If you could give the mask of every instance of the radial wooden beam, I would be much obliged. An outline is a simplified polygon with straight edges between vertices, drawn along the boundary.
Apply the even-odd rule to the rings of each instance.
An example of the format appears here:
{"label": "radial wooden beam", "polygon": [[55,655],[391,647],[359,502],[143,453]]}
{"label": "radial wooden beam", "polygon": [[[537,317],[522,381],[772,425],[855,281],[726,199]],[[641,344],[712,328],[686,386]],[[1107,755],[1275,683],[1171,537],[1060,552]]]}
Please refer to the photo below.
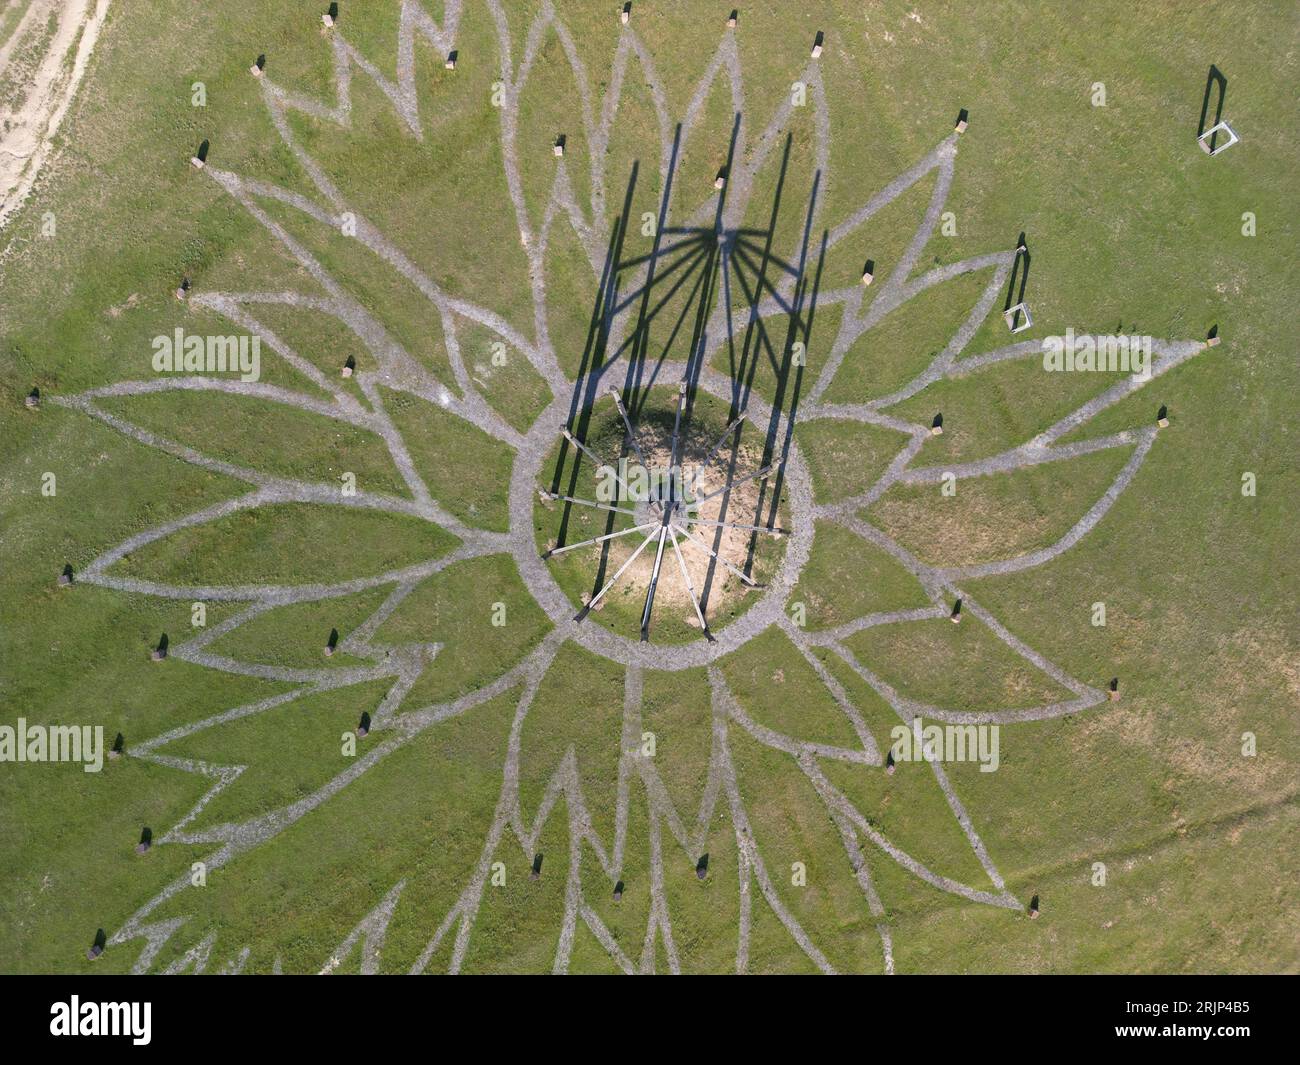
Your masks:
{"label": "radial wooden beam", "polygon": [[595,537],[576,543],[550,549],[543,553],[541,557],[544,559],[583,547],[590,546],[637,532],[643,532],[647,529],[656,527],[658,522],[651,522],[626,529]]}
{"label": "radial wooden beam", "polygon": [[624,563],[605,586],[599,591],[595,597],[579,611],[573,620],[581,622],[613,586],[655,536],[659,534],[653,530]]}
{"label": "radial wooden beam", "polygon": [[711,643],[715,642],[706,621],[682,554],[678,545],[674,531],[675,526],[669,525],[667,529],[673,550],[678,562],[684,582],[705,638]]}
{"label": "radial wooden beam", "polygon": [[640,637],[642,642],[648,641],[649,635],[649,626],[663,558],[667,528],[667,515],[671,513],[671,507],[666,513],[665,521],[660,524],[658,531],[658,542],[655,561],[646,595],[641,621]]}
{"label": "radial wooden beam", "polygon": [[734,488],[749,481],[761,479],[780,467],[782,464],[780,460],[742,477],[730,480],[724,486],[696,499],[697,504],[705,502]]}
{"label": "radial wooden beam", "polygon": [[605,511],[635,516],[635,509],[617,507],[613,505],[543,490],[542,494],[547,498],[556,501],[562,501]]}
{"label": "radial wooden beam", "polygon": [[767,526],[701,519],[687,517],[689,524],[718,528],[725,528],[746,531],[752,531],[764,533],[778,537],[788,535],[789,530],[776,526]]}
{"label": "radial wooden beam", "polygon": [[649,464],[640,446],[638,436],[631,423],[621,395],[618,389],[611,387],[609,390],[626,430],[631,445],[642,467],[649,473]]}
{"label": "radial wooden beam", "polygon": [[634,499],[633,493],[618,471],[616,466],[608,466],[572,433],[566,426],[561,426],[561,433],[564,439],[589,458],[598,467],[606,466],[610,469],[616,481],[626,494],[628,499]]}
{"label": "radial wooden beam", "polygon": [[745,421],[747,414],[743,412],[730,423],[716,441],[702,462],[696,466],[689,483],[684,489],[688,492],[692,490],[699,474],[708,468],[715,456],[726,440]]}
{"label": "radial wooden beam", "polygon": [[703,541],[696,537],[688,530],[674,524],[672,528],[685,537],[687,543],[693,545],[706,552],[711,558],[720,563],[729,570],[748,586],[756,588],[760,585],[732,563],[718,554]]}

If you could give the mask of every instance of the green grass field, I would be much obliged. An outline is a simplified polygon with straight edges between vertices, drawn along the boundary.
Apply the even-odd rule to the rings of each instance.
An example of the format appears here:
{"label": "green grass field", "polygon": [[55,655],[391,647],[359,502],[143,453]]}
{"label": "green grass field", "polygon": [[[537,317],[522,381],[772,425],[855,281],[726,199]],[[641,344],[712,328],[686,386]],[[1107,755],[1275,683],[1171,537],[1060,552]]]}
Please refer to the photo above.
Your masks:
{"label": "green grass field", "polygon": [[[98,725],[127,750],[92,774],[75,764],[0,761],[0,972],[620,972],[1294,972],[1300,969],[1300,646],[1298,557],[1296,107],[1300,26],[1286,4],[1088,5],[818,1],[735,5],[638,0],[625,28],[611,2],[344,1],[338,27],[322,33],[318,0],[185,5],[139,0],[112,5],[83,82],[30,198],[0,231],[0,725]],[[721,649],[710,659],[687,600],[663,598],[649,645],[636,643],[645,587],[627,582],[580,628],[569,617],[613,567],[590,547],[534,569],[537,552],[628,526],[630,518],[538,500],[537,488],[595,495],[595,471],[557,436],[562,422],[607,456],[627,452],[608,386],[645,402],[645,431],[670,436],[678,373],[695,366],[687,439],[698,454],[750,403],[736,469],[794,454],[741,521],[806,529],[806,541],[754,543],[748,592],[720,568],[710,588]],[[956,479],[956,494],[890,464],[945,471],[1019,448],[1119,382],[1115,373],[1047,373],[1033,352],[917,382],[966,328],[958,362],[1072,330],[1200,343],[1215,326],[1221,339],[1051,440],[1058,448],[1133,430],[1121,445]],[[1000,766],[879,762],[910,705],[1000,727]],[[154,338],[260,334],[261,375],[254,387],[174,387],[184,375],[154,372]],[[1210,64],[1227,78],[1223,112],[1242,141],[1211,159],[1195,141]],[[1001,314],[1018,233],[1028,242],[1031,330],[1011,337]],[[948,140],[956,151],[947,192],[943,158],[841,240],[835,228]],[[1054,548],[1083,520],[1087,532],[1041,564],[990,574],[987,564]],[[884,304],[926,272],[1005,252],[993,261]],[[850,338],[845,323],[875,299],[880,323]],[[1134,460],[1138,465],[1095,521],[1088,515]],[[945,619],[958,589],[968,603],[960,626]],[[574,383],[612,365],[591,394]]]}

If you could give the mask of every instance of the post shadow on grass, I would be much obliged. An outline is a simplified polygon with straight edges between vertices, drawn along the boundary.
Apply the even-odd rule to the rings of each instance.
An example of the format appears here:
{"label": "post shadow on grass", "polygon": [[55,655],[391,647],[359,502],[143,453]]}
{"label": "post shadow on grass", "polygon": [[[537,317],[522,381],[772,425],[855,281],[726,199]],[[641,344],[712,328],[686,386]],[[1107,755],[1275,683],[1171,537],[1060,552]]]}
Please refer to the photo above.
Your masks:
{"label": "post shadow on grass", "polygon": [[705,853],[698,859],[695,870],[697,879],[704,880],[707,876],[709,861],[709,854]]}
{"label": "post shadow on grass", "polygon": [[543,861],[543,854],[539,851],[535,856],[533,860],[530,872],[530,879],[536,880],[540,878]]}
{"label": "post shadow on grass", "polygon": [[[820,186],[821,172],[816,172],[810,193],[798,263],[787,263],[772,252],[792,148],[792,136],[786,137],[767,229],[737,231],[729,262],[724,265],[724,304],[727,316],[729,368],[734,387],[729,421],[747,409],[757,372],[764,356],[774,375],[774,392],[769,423],[764,429],[759,470],[775,465],[773,473],[758,482],[758,499],[750,523],[775,528],[805,367],[803,359],[796,358],[795,342],[808,347],[829,234],[823,233],[816,278],[810,287],[807,272],[812,225]],[[786,333],[779,347],[774,343],[762,315],[762,300],[768,295],[787,312]],[[734,317],[731,283],[733,278],[750,313],[738,353],[730,329]],[[703,583],[700,608],[706,609],[717,577],[718,561],[711,557]],[[736,430],[726,472],[727,481],[737,477],[742,426]],[[743,573],[751,575],[760,532],[750,531]],[[794,291],[788,304],[780,294],[779,280],[794,279]],[[725,531],[720,525],[714,529],[712,550],[720,554]],[[730,493],[723,494],[718,520],[729,521]],[[778,440],[782,414],[787,418],[784,439]]]}
{"label": "post shadow on grass", "polygon": [[[1022,230],[1018,238],[1016,252],[1009,278],[1004,308],[1004,313],[1024,302],[1031,261],[1031,256],[1027,246],[1025,234]],[[1019,311],[1010,325],[1014,329],[1019,323]]]}
{"label": "post shadow on grass", "polygon": [[122,733],[118,732],[115,737],[109,751],[109,758],[114,761],[121,756],[124,751],[124,737]]}
{"label": "post shadow on grass", "polygon": [[153,834],[150,827],[146,826],[142,829],[140,839],[135,849],[136,853],[142,855],[146,853],[150,850],[152,844]]}
{"label": "post shadow on grass", "polygon": [[[599,381],[599,369],[603,366],[618,300],[619,265],[632,212],[632,205],[639,172],[639,159],[631,165],[621,213],[617,216],[613,225],[589,319],[588,330],[573,390],[565,426],[578,440],[586,440],[590,425]],[[583,455],[565,439],[561,443],[550,485],[550,492],[575,495]],[[556,546],[565,545],[573,503],[564,502]],[[572,463],[568,467],[568,484],[563,490],[565,470],[572,450]],[[681,132],[679,124],[674,145],[674,161]]]}
{"label": "post shadow on grass", "polygon": [[[747,405],[757,361],[756,336],[767,336],[757,303],[767,291],[776,296],[777,286],[766,279],[770,267],[798,278],[800,270],[774,257],[771,247],[792,141],[788,137],[769,229],[725,231],[724,222],[729,182],[718,193],[712,226],[673,227],[667,221],[681,139],[680,124],[675,134],[651,251],[646,255],[622,258],[637,177],[637,164],[632,165],[622,213],[615,222],[589,322],[588,333],[565,427],[579,440],[586,440],[593,423],[593,410],[600,397],[602,369],[623,355],[627,356],[620,395],[634,425],[644,416],[648,398],[670,353],[691,320],[690,340],[684,377],[683,427],[691,424],[709,341],[708,324],[718,299],[718,284],[724,285],[722,301],[729,336],[733,386],[729,422]],[[738,365],[730,321],[734,317],[728,263],[746,260],[745,243],[762,261],[755,286],[740,285],[751,308],[742,360]],[[583,454],[566,441],[562,442],[549,487],[552,494],[577,496]],[[783,399],[794,351],[788,339],[779,363],[769,341],[767,347]],[[609,344],[614,317],[635,305],[637,311],[624,340],[611,353]],[[594,597],[606,583],[612,542],[603,541],[589,596]],[[679,313],[652,342],[652,330],[667,307],[683,290],[688,294]],[[732,172],[742,116],[736,113],[723,174]],[[556,547],[566,544],[573,503],[564,502]],[[643,280],[626,295],[620,290],[621,279],[631,270],[644,270]],[[765,456],[773,455],[778,422],[774,421],[764,442]],[[614,531],[616,514],[606,512],[604,535]],[[619,458],[627,457],[631,444],[624,430]],[[797,300],[802,304],[807,284],[797,289]],[[732,441],[733,462],[739,439],[738,434]],[[766,242],[760,246],[753,237],[762,235]]]}
{"label": "post shadow on grass", "polygon": [[[626,234],[631,202],[637,179],[638,164],[633,163],[625,195],[624,209],[613,227],[589,323],[587,335],[565,426],[578,439],[586,439],[592,413],[590,400],[584,404],[582,383],[594,365],[598,365],[608,338],[608,305],[616,291],[616,260]],[[575,495],[582,459],[582,454],[563,437],[549,487],[551,494]],[[565,545],[573,504],[566,502],[562,506],[556,547]],[[567,485],[564,476],[567,467],[568,471]]]}
{"label": "post shadow on grass", "polygon": [[[695,240],[701,249],[699,257],[699,276],[677,320],[662,346],[657,365],[662,363],[676,341],[683,324],[693,309],[693,318],[683,381],[686,387],[682,411],[682,424],[688,427],[692,424],[698,395],[699,383],[708,347],[708,327],[710,318],[717,303],[718,284],[726,275],[725,259],[730,237],[725,231],[724,216],[730,188],[729,178],[735,161],[742,115],[738,111],[734,117],[726,159],[719,172],[723,184],[714,186],[719,190],[712,225],[681,230]],[[682,282],[678,282],[662,303],[672,298]],[[648,341],[649,319],[642,330]],[[642,392],[642,406],[648,396],[648,388]],[[724,299],[724,307],[729,313],[730,305]]]}
{"label": "post shadow on grass", "polygon": [[613,895],[613,899],[616,903],[621,900],[624,890],[625,885],[623,880],[618,880],[614,888]]}
{"label": "post shadow on grass", "polygon": [[[587,439],[600,389],[602,372],[607,363],[627,352],[628,369],[622,391],[623,402],[633,418],[641,408],[649,385],[643,382],[643,367],[648,337],[648,324],[698,265],[703,229],[691,230],[688,238],[665,249],[664,244],[667,217],[681,136],[680,123],[675,134],[651,255],[624,260],[622,254],[630,219],[639,163],[633,164],[625,196],[623,211],[615,223],[594,304],[580,369],[575,381],[567,427],[578,440]],[[687,249],[678,261],[670,265],[669,274],[679,272],[684,262],[692,268],[682,273],[669,294],[652,307],[651,295],[661,280],[655,276],[661,260],[683,248]],[[640,300],[636,321],[629,336],[616,352],[609,352],[610,334],[616,315]],[[647,275],[641,287],[625,297],[621,297],[619,284],[624,271],[643,266]],[[604,584],[609,555],[610,541],[604,541],[590,594],[593,598]],[[583,455],[573,448],[566,495],[574,495],[580,473]],[[565,441],[557,461],[551,491],[558,493],[571,446]],[[565,503],[556,546],[565,544],[572,504]],[[604,533],[613,532],[615,513],[607,512]],[[624,436],[617,459],[625,458],[629,451],[630,441]]]}
{"label": "post shadow on grass", "polygon": [[[783,362],[777,376],[777,383],[760,469],[778,461],[774,475],[760,482],[758,499],[753,523],[771,529],[776,527],[784,485],[786,466],[791,448],[807,359],[794,360],[794,345],[796,341],[804,345],[805,356],[811,345],[819,291],[828,248],[829,232],[823,229],[816,269],[810,284],[806,274],[810,238],[821,175],[820,171],[815,174],[810,195],[794,296],[789,317]],[[744,572],[751,576],[760,533],[756,529],[749,534]],[[784,436],[777,450],[776,439],[783,410],[786,418]]]}
{"label": "post shadow on grass", "polygon": [[102,954],[106,946],[107,938],[104,929],[98,928],[91,946],[87,953],[88,960],[95,960]]}
{"label": "post shadow on grass", "polygon": [[339,634],[337,628],[331,628],[327,640],[324,650],[325,657],[332,657],[336,652],[339,641]]}
{"label": "post shadow on grass", "polygon": [[[807,240],[813,214],[810,210],[799,268],[780,260],[772,251],[792,146],[792,137],[787,135],[767,228],[726,230],[724,222],[728,189],[726,181],[719,195],[714,220],[716,250],[710,246],[705,285],[696,305],[696,320],[686,372],[687,397],[685,407],[688,422],[692,416],[709,344],[708,325],[716,300],[717,284],[722,283],[723,326],[727,331],[732,388],[728,425],[747,409],[761,349],[765,349],[777,383],[772,416],[763,438],[761,469],[771,464],[777,449],[777,437],[791,366],[795,359],[793,336],[801,328],[802,273],[807,257]],[[796,279],[796,298],[787,321],[787,336],[779,357],[773,349],[760,309],[765,294],[784,306],[778,285],[768,278],[772,270]],[[699,597],[700,613],[706,616],[725,530],[720,524],[714,528],[712,551]],[[732,331],[735,314],[731,282],[734,276],[749,315],[738,363]],[[733,431],[726,481],[735,479],[742,424]],[[737,146],[741,114],[736,113],[725,173],[730,172]],[[759,484],[760,495],[753,522],[759,523],[769,485],[766,477]],[[730,492],[726,492],[719,507],[719,521],[726,521]],[[750,536],[746,576],[751,568],[757,533]],[[745,282],[745,267],[755,271],[753,284]],[[820,173],[815,178],[810,203],[815,203]],[[803,366],[799,367],[796,376],[801,381]],[[779,500],[779,487],[772,497]],[[705,637],[712,639],[706,625]],[[783,449],[788,452],[789,437]]]}
{"label": "post shadow on grass", "polygon": [[201,163],[206,163],[210,147],[210,143],[208,139],[203,139],[200,143],[197,150],[195,158]]}
{"label": "post shadow on grass", "polygon": [[[798,337],[807,350],[811,337],[816,298],[827,249],[828,233],[824,230],[816,275],[812,283],[812,296],[806,321],[801,321],[801,312],[808,288],[807,280],[801,278],[796,287],[795,312],[790,318],[787,337],[785,361],[779,373],[773,407],[760,468],[774,465],[774,474],[759,481],[759,497],[756,505],[753,523],[775,530],[779,516],[779,506],[783,493],[786,469],[793,438],[806,364],[803,360],[793,363],[793,382],[790,381],[794,342]],[[743,572],[751,576],[760,534],[756,529],[750,532]],[[783,410],[786,418],[785,429],[778,451],[776,438]],[[787,388],[791,394],[787,405],[786,396]],[[762,516],[765,505],[768,513]]]}
{"label": "post shadow on grass", "polygon": [[[712,227],[686,230],[704,243],[703,265],[698,279],[659,355],[654,377],[676,340],[680,328],[693,308],[694,317],[681,387],[680,415],[682,424],[688,427],[692,424],[697,398],[700,377],[708,347],[708,324],[716,303],[720,275],[724,280],[727,274],[726,255],[732,235],[727,233],[724,220],[730,187],[727,178],[734,164],[742,115],[738,111],[734,117],[726,160],[714,185],[718,192]],[[652,578],[643,608],[641,638],[647,641],[657,584]],[[643,406],[648,396],[653,375],[641,393]],[[703,631],[706,640],[714,641],[706,618]],[[705,616],[708,601],[701,592],[700,613]],[[638,360],[638,369],[646,364],[644,350]],[[723,298],[724,313],[730,313],[729,299]],[[648,342],[648,321],[641,332]],[[674,441],[679,439],[675,420]],[[676,463],[680,456],[675,453],[672,462]]]}
{"label": "post shadow on grass", "polygon": [[[1227,79],[1215,64],[1211,64],[1207,75],[1197,132],[1198,141],[1207,130],[1221,123],[1226,95]],[[1211,97],[1216,87],[1218,89],[1214,120],[1207,123]],[[1210,139],[1209,148],[1213,152],[1218,135],[1216,132]]]}
{"label": "post shadow on grass", "polygon": [[[646,269],[645,284],[632,297],[641,300],[636,325],[624,348],[630,348],[623,390],[629,410],[640,417],[661,369],[693,310],[694,316],[687,356],[687,397],[682,417],[689,423],[698,381],[701,344],[715,300],[719,261],[723,255],[722,218],[730,189],[724,175],[731,174],[737,148],[741,116],[735,114],[726,159],[720,171],[725,178],[718,195],[711,226],[673,227],[666,225],[676,173],[677,141],[660,206],[655,242]],[[664,338],[655,342],[658,352],[651,367],[651,326],[689,280],[692,287],[679,315]],[[661,268],[658,260],[681,251],[676,260]],[[657,286],[661,287],[673,278],[668,290],[651,296]],[[636,265],[636,259],[625,265]]]}
{"label": "post shadow on grass", "polygon": [[[777,298],[777,286],[767,278],[773,268],[789,272],[794,268],[779,259],[772,250],[792,149],[792,135],[787,133],[767,227],[763,229],[740,229],[725,243],[722,275],[724,305],[727,315],[728,372],[732,385],[732,401],[727,420],[732,421],[747,408],[758,363],[759,349],[764,348],[773,371],[779,373],[777,358],[761,314],[761,300],[766,290]],[[739,352],[732,329],[733,310],[737,301],[733,298],[732,277],[741,289],[740,296],[749,312]],[[752,283],[746,282],[745,267],[753,273]]]}
{"label": "post shadow on grass", "polygon": [[368,734],[371,728],[371,718],[368,712],[362,712],[356,732],[358,738],[365,738]]}
{"label": "post shadow on grass", "polygon": [[[724,260],[722,273],[726,319],[729,378],[732,382],[732,395],[728,418],[729,425],[747,409],[761,355],[765,353],[781,390],[793,353],[791,338],[796,321],[793,314],[788,317],[786,341],[778,358],[761,313],[761,302],[766,289],[777,299],[778,287],[767,279],[770,269],[789,268],[772,252],[792,146],[792,135],[787,133],[767,228],[760,230],[739,230],[728,245],[730,252]],[[720,525],[714,528],[711,549],[714,553],[707,566],[700,594],[701,611],[706,612],[717,574],[716,555],[720,554],[726,530]],[[740,347],[737,351],[733,329],[733,277],[749,313]],[[743,424],[733,431],[725,477],[728,482],[737,477]],[[776,427],[770,421],[764,439],[762,468],[770,455]],[[729,521],[730,493],[723,493],[717,521]],[[754,539],[752,535],[744,571],[748,577],[752,565]],[[773,404],[773,419],[779,416],[780,402]],[[756,525],[761,513],[761,501],[753,516]],[[745,268],[753,272],[752,282],[746,282]]]}
{"label": "post shadow on grass", "polygon": [[151,654],[152,661],[161,661],[167,658],[169,643],[169,638],[167,634],[163,633],[160,638],[158,643]]}

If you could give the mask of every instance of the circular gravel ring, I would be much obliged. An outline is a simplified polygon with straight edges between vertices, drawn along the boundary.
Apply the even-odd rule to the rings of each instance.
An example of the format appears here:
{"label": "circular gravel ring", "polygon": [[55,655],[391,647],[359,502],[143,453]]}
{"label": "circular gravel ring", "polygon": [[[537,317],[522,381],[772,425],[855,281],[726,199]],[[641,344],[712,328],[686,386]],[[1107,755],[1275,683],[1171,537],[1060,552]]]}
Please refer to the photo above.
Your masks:
{"label": "circular gravel ring", "polygon": [[[510,490],[510,536],[512,555],[529,590],[555,626],[585,648],[624,665],[672,671],[704,666],[733,651],[776,622],[810,554],[813,536],[813,504],[810,477],[792,437],[785,472],[784,486],[791,516],[789,536],[784,537],[786,550],[776,573],[756,603],[740,617],[714,633],[715,642],[709,643],[703,636],[689,643],[664,645],[628,639],[589,621],[580,623],[573,620],[575,608],[537,551],[533,527],[534,506],[537,502],[542,467],[571,411],[572,398],[561,395],[539,416],[525,436],[513,467]],[[733,388],[731,379],[706,368],[700,375],[699,386],[718,399],[731,401]],[[749,420],[758,426],[768,426],[773,412],[768,404],[752,394],[748,404]],[[685,367],[680,363],[664,363],[656,376],[671,382],[679,380]],[[777,439],[781,440],[789,424],[783,414],[777,428]]]}

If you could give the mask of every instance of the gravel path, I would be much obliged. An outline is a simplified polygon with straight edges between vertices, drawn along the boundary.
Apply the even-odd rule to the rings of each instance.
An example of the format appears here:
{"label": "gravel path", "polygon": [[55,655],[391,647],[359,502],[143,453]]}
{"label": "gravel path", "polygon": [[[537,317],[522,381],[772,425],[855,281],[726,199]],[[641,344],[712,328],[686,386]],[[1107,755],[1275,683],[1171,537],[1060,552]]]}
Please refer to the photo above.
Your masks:
{"label": "gravel path", "polygon": [[[1106,697],[1028,647],[958,586],[964,580],[1043,565],[1088,535],[1132,481],[1155,442],[1156,429],[1145,426],[1065,446],[1056,441],[1148,382],[1127,377],[1032,439],[999,455],[947,467],[919,464],[930,427],[891,414],[888,409],[935,383],[1038,353],[1037,341],[1013,343],[982,356],[960,358],[1005,284],[1016,254],[1012,249],[982,255],[914,274],[946,204],[958,152],[954,133],[834,227],[820,222],[821,199],[814,196],[807,229],[825,231],[824,250],[853,237],[881,210],[933,171],[936,187],[907,250],[880,284],[818,293],[817,304],[840,305],[843,313],[825,365],[799,404],[799,420],[828,419],[888,427],[906,434],[901,448],[871,488],[841,503],[815,504],[808,468],[793,443],[782,476],[792,527],[778,571],[750,610],[706,640],[668,647],[631,641],[594,624],[581,625],[536,550],[532,521],[543,465],[580,392],[592,397],[626,374],[640,291],[653,281],[654,259],[625,272],[623,294],[606,324],[612,356],[582,383],[566,378],[549,337],[544,264],[552,227],[567,222],[577,235],[599,282],[612,235],[607,214],[606,153],[627,79],[645,77],[656,114],[664,219],[686,226],[715,224],[723,234],[722,283],[692,366],[666,358],[654,369],[659,382],[698,377],[698,388],[727,402],[740,396],[750,421],[777,442],[789,438],[792,419],[707,365],[709,357],[769,316],[803,310],[802,268],[783,275],[759,301],[733,306],[729,259],[760,168],[770,164],[792,117],[789,96],[752,139],[735,31],[725,30],[676,127],[652,56],[630,23],[624,26],[598,102],[570,32],[548,0],[531,24],[516,64],[505,4],[489,0],[505,97],[501,118],[501,149],[509,193],[529,267],[534,332],[530,338],[495,312],[447,292],[361,214],[295,139],[286,114],[293,110],[348,129],[351,123],[351,78],[358,70],[384,93],[410,137],[424,140],[413,54],[419,38],[444,55],[455,48],[462,4],[449,0],[439,23],[415,0],[401,7],[396,80],[390,80],[347,41],[345,25],[333,30],[334,101],[321,103],[262,78],[261,92],[282,140],[301,162],[321,200],[210,166],[204,169],[315,281],[318,291],[193,292],[189,301],[262,336],[269,351],[323,390],[333,402],[280,386],[196,377],[130,381],[52,400],[184,462],[246,482],[249,493],[141,531],[94,559],[77,581],[168,598],[244,602],[239,613],[171,650],[175,657],[214,669],[296,684],[290,692],[226,710],[131,746],[127,754],[210,779],[210,789],[158,842],[215,847],[205,860],[210,872],[274,838],[426,729],[510,692],[517,695],[497,803],[475,867],[411,970],[424,971],[453,932],[450,970],[462,969],[493,862],[510,859],[515,870],[530,862],[557,803],[563,800],[570,845],[554,971],[567,972],[578,927],[586,926],[624,973],[682,969],[665,886],[668,864],[698,861],[718,816],[732,824],[739,857],[737,971],[747,970],[754,901],[769,907],[814,965],[829,973],[833,966],[782,901],[754,834],[730,752],[730,728],[790,757],[821,796],[880,937],[886,973],[894,970],[893,938],[864,856],[867,844],[938,889],[974,902],[1019,909],[939,762],[930,763],[938,785],[988,877],[991,889],[959,883],[932,870],[885,838],[820,769],[825,758],[876,770],[883,756],[853,699],[816,654],[830,650],[887,702],[901,719],[986,724],[1039,720],[1090,708]],[[115,576],[108,571],[128,554],[167,536],[251,508],[282,503],[306,503],[383,510],[435,523],[460,541],[447,556],[359,579],[298,585],[185,586]],[[977,566],[929,567],[866,520],[861,512],[896,484],[937,484],[949,471],[959,478],[992,476],[1123,446],[1133,453],[1113,484],[1061,540],[1042,550]],[[337,486],[275,476],[207,456],[104,411],[96,401],[172,390],[214,391],[275,403],[368,430],[383,439],[409,494],[341,493]],[[162,749],[175,740],[246,717],[273,711],[311,694],[373,680],[390,680],[363,753],[310,796],[241,823],[197,827],[206,808],[246,767],[174,757]],[[438,669],[438,644],[379,645],[373,637],[419,582],[459,561],[508,553],[554,627],[524,659],[479,690],[438,704],[397,711],[424,669]],[[854,657],[843,641],[868,627],[941,620],[954,597],[999,640],[1073,696],[1030,708],[964,712],[908,699]],[[558,650],[570,640],[624,665],[626,674],[612,842],[595,832],[573,747],[562,755],[528,824],[518,795],[521,729]],[[381,386],[435,403],[513,449],[508,534],[480,531],[455,518],[432,495],[383,406]],[[331,229],[343,210],[356,215],[358,242],[422,293],[440,316],[453,379],[433,375],[257,201],[269,198]],[[810,553],[815,521],[835,521],[896,558],[924,587],[931,606],[866,615],[831,629],[809,632],[792,624],[784,608]],[[949,342],[919,375],[889,396],[829,404],[823,399],[854,343],[893,310],[936,285],[984,269],[991,280]],[[775,625],[794,643],[845,715],[858,742],[849,748],[809,742],[757,723],[730,692],[716,662]],[[576,202],[567,157],[556,159],[551,197],[538,221],[526,208],[517,139],[520,97],[549,31],[555,31],[578,86],[576,109],[590,147],[590,203]],[[342,642],[365,665],[292,669],[241,662],[209,650],[214,641],[278,606],[329,599],[376,587],[392,589],[383,604]],[[654,672],[708,667],[713,733],[706,786],[696,811],[678,810],[651,759],[640,756],[642,695]],[[551,405],[525,433],[512,428],[476,389],[461,354],[457,330],[464,321],[480,325],[527,358],[552,391]],[[256,319],[260,305],[296,307],[337,318],[367,347],[377,369],[356,375],[363,399],[321,371]],[[649,803],[650,910],[639,957],[617,942],[589,902],[589,889],[606,894],[624,870],[629,810],[637,784]],[[687,205],[671,178],[717,78],[728,84],[737,119],[735,160],[724,190]],[[187,872],[137,909],[108,940],[113,947],[144,939],[134,970],[147,971],[186,918],[155,919],[154,913],[190,886]],[[385,931],[402,895],[403,879],[350,932],[321,970],[332,971],[359,945],[363,972],[378,971]],[[818,62],[809,61],[802,73],[814,112],[818,183],[829,175],[830,120]],[[1154,378],[1204,349],[1192,342],[1157,341]],[[211,934],[171,966],[204,971],[215,948]],[[249,955],[245,947],[225,967],[238,972]],[[790,261],[808,262],[806,245]]]}

